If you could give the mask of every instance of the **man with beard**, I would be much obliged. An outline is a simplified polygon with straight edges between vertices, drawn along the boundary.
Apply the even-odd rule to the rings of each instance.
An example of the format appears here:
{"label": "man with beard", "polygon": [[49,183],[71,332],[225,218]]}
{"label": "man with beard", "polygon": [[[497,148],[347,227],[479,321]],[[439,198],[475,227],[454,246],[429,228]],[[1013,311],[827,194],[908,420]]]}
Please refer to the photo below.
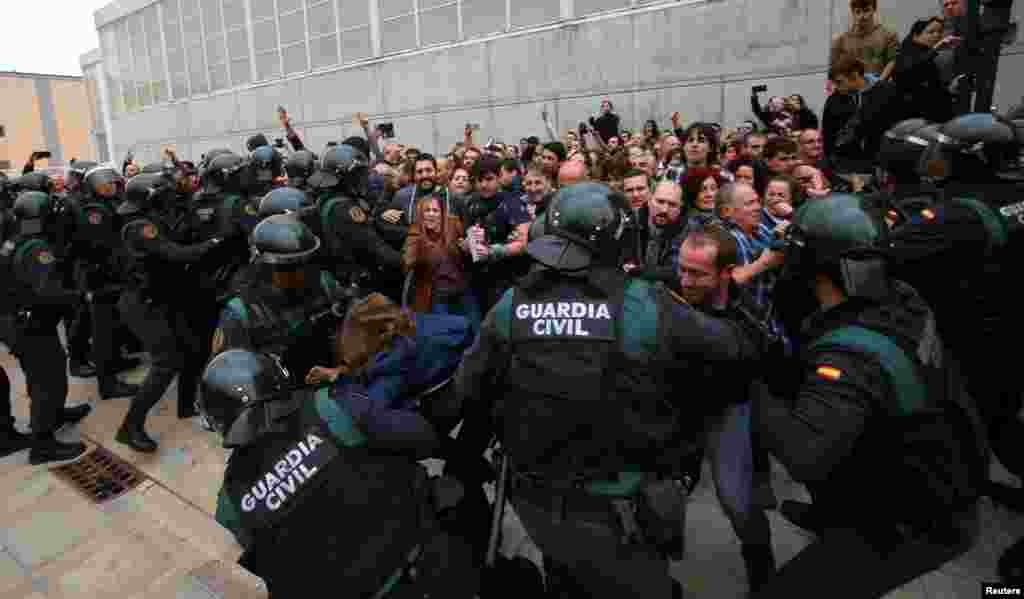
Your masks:
{"label": "man with beard", "polygon": [[415,220],[415,205],[417,200],[428,195],[439,195],[446,204],[446,210],[451,214],[452,207],[445,189],[437,183],[437,161],[432,154],[419,154],[414,163],[413,184],[405,187],[398,191],[387,205],[380,205],[374,217],[375,224],[382,237],[399,252],[403,248],[408,228]]}
{"label": "man with beard", "polygon": [[633,252],[627,259],[623,268],[630,275],[652,281],[660,281],[673,290],[679,289],[673,262],[684,223],[680,216],[682,212],[682,188],[674,181],[663,181],[658,183],[648,204],[638,210],[637,223],[643,223],[630,231],[633,235],[631,248]]}

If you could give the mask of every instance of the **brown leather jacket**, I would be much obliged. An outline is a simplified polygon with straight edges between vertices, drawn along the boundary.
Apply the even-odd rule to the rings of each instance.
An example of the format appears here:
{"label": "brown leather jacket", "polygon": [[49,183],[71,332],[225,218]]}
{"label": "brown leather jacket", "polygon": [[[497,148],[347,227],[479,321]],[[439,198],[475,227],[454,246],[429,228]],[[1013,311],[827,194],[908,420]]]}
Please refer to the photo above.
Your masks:
{"label": "brown leather jacket", "polygon": [[[410,308],[417,312],[429,312],[431,308],[435,274],[431,263],[423,248],[425,241],[419,218],[417,222],[410,226],[404,247],[402,264],[404,272],[414,272],[413,280],[414,296],[410,300]],[[446,219],[444,230],[445,246],[449,254],[456,259],[461,268],[464,259],[464,255],[459,245],[459,241],[464,237],[464,227],[460,217],[448,215]]]}

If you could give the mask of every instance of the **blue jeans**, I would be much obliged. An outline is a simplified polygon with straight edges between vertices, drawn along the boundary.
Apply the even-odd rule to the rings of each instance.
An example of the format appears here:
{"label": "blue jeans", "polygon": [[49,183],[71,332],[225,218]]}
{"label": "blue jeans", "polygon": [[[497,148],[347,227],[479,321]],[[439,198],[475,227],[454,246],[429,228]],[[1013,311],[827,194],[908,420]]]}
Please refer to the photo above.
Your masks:
{"label": "blue jeans", "polygon": [[716,422],[708,430],[708,449],[717,496],[741,543],[752,545],[770,545],[770,530],[764,507],[756,505],[753,497],[755,476],[752,435],[752,400],[741,404],[728,406]]}
{"label": "blue jeans", "polygon": [[434,300],[432,304],[430,314],[453,315],[462,316],[468,320],[470,325],[472,335],[472,339],[475,339],[480,327],[482,317],[478,301],[471,289],[467,288],[461,295],[454,297],[450,297],[443,300]]}

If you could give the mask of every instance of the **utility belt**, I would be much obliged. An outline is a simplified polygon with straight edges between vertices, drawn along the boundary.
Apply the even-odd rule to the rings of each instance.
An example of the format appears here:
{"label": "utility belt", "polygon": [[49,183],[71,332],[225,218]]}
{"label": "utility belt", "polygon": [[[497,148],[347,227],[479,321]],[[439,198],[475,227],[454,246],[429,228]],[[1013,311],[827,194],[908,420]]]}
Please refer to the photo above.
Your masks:
{"label": "utility belt", "polygon": [[522,472],[510,468],[508,484],[513,493],[527,500],[549,505],[556,523],[570,518],[602,523],[610,521],[616,523],[621,544],[652,544],[666,558],[678,561],[682,559],[685,547],[686,505],[693,486],[689,478],[671,478],[643,472],[629,471],[614,473],[578,473],[555,477],[545,473]]}

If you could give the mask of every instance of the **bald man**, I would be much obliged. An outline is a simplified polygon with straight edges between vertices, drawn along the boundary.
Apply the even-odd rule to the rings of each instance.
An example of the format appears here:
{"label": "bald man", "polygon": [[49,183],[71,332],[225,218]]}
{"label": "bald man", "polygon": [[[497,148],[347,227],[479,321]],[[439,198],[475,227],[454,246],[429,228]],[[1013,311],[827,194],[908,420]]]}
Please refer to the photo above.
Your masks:
{"label": "bald man", "polygon": [[662,281],[671,289],[679,291],[679,281],[676,275],[676,257],[682,241],[685,223],[681,217],[683,189],[675,181],[666,180],[658,183],[647,205],[640,208],[637,215],[638,226],[632,232],[632,238],[623,269],[631,275],[654,281]]}
{"label": "bald man", "polygon": [[559,188],[589,180],[588,179],[585,162],[574,160],[570,160],[562,163],[559,169],[557,181]]}

